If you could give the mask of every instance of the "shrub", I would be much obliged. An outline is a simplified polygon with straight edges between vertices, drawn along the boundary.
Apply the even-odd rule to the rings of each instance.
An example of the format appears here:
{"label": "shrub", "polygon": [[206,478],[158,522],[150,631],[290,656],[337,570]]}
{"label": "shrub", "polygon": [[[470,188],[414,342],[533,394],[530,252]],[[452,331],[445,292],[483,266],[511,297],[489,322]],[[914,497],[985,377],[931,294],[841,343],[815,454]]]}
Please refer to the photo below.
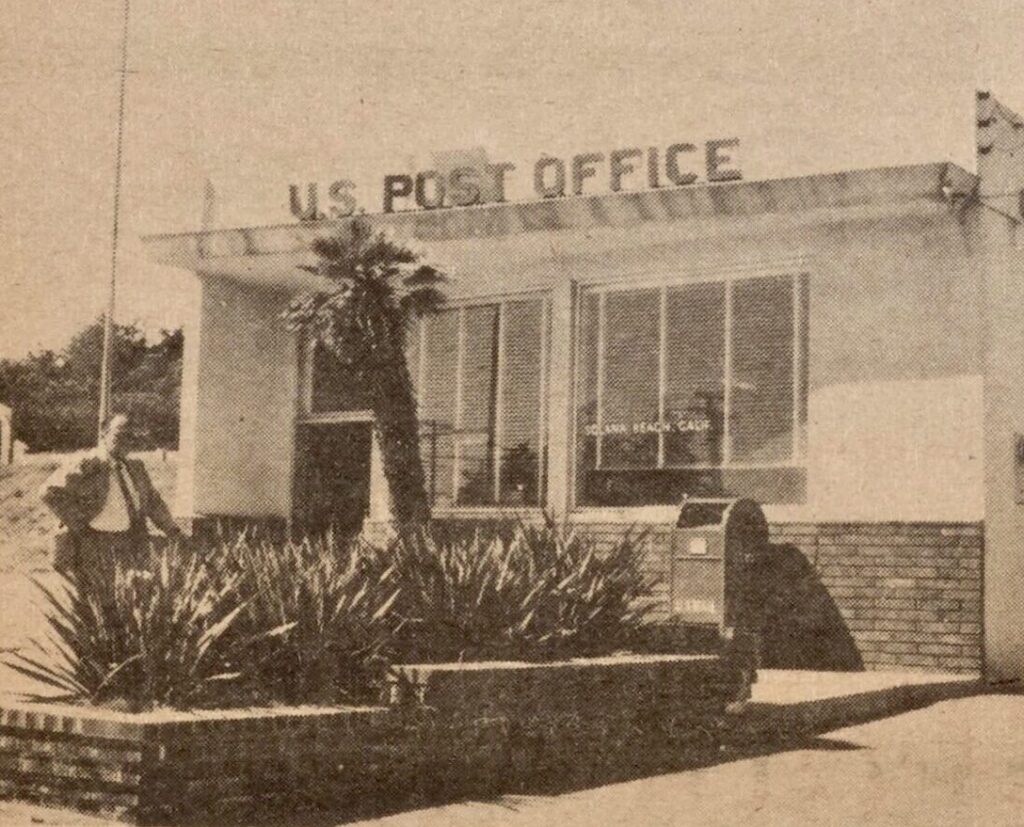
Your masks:
{"label": "shrub", "polygon": [[134,710],[160,706],[179,707],[239,703],[248,662],[245,638],[236,633],[244,603],[239,592],[240,576],[214,577],[208,567],[193,555],[174,547],[144,553],[133,568],[117,560],[82,575],[61,576],[60,584],[52,590],[35,581],[47,605],[48,634],[46,643],[37,642],[35,656],[14,653],[6,664],[21,673],[66,693],[65,698],[100,704],[117,703]]}
{"label": "shrub", "polygon": [[629,645],[646,617],[643,598],[649,595],[651,586],[639,569],[640,547],[646,536],[627,533],[608,550],[601,552],[594,541],[547,520],[543,526],[505,526],[446,536],[441,531],[421,530],[406,533],[377,554],[378,566],[391,566],[402,590],[395,609],[405,621],[395,645],[404,662],[499,659],[542,660],[610,653]]}
{"label": "shrub", "polygon": [[377,697],[390,660],[430,662],[461,660],[543,660],[606,654],[629,646],[643,623],[650,586],[638,567],[644,535],[628,533],[607,549],[549,520],[542,527],[497,525],[491,529],[445,535],[441,529],[411,529],[383,549],[332,538],[280,543],[243,535],[200,552],[174,547],[144,552],[131,565],[121,560],[104,561],[52,590],[38,583],[47,604],[50,634],[37,653],[9,655],[7,664],[25,675],[62,690],[67,698],[139,709],[155,707],[233,706],[260,703],[315,703],[364,702]]}
{"label": "shrub", "polygon": [[276,702],[333,704],[371,699],[377,695],[386,664],[386,652],[396,618],[391,609],[398,592],[389,568],[362,566],[355,546],[339,546],[332,540],[276,544],[266,539],[255,541],[244,535],[199,553],[175,547],[141,553],[130,563],[120,560],[98,561],[82,574],[65,576],[54,590],[36,581],[46,603],[50,633],[33,654],[12,654],[6,664],[25,675],[64,692],[64,699],[118,705],[134,710],[158,707],[234,706]]}
{"label": "shrub", "polygon": [[[239,577],[248,601],[240,624],[254,640],[256,680],[259,691],[269,699],[293,703],[363,702],[378,697],[387,663],[389,645],[397,620],[392,609],[399,593],[391,566],[368,567],[363,565],[358,544],[338,544],[331,534],[317,540],[277,543],[266,540],[251,541],[244,535],[218,552],[228,578]],[[260,636],[261,629],[288,628],[280,635]]]}
{"label": "shrub", "polygon": [[548,519],[543,526],[522,526],[513,542],[529,561],[531,576],[542,577],[549,585],[537,603],[537,614],[528,630],[540,646],[555,656],[597,656],[634,645],[650,611],[653,581],[643,573],[640,563],[647,543],[647,533],[628,531],[604,549],[596,540],[578,534],[568,526],[560,526]]}

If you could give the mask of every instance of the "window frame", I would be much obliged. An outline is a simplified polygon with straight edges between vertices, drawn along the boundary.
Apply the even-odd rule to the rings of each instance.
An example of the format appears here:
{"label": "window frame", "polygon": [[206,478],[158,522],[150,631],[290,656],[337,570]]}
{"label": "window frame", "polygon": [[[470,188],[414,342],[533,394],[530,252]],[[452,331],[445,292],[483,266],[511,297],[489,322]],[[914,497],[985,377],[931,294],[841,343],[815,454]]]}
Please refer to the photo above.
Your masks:
{"label": "window frame", "polygon": [[[450,505],[431,505],[433,513],[443,515],[457,513],[534,512],[546,506],[549,405],[548,397],[552,310],[551,291],[548,287],[450,299],[439,312],[458,312],[458,321],[455,396],[452,435],[453,460],[450,487]],[[528,505],[510,505],[501,503],[502,438],[504,431],[504,395],[508,349],[506,345],[507,304],[525,301],[539,301],[541,306],[540,333],[539,399],[537,428],[538,440],[537,485],[539,503]],[[471,308],[497,306],[497,348],[495,369],[497,373],[494,406],[493,454],[489,459],[491,466],[493,504],[466,504],[458,502],[464,444],[486,442],[491,436],[485,431],[463,432],[463,401],[464,395],[466,311]],[[418,404],[427,373],[428,316],[415,321],[415,334],[418,339],[416,354],[418,365],[410,367],[410,374],[415,376],[414,387]],[[422,434],[424,421],[418,418]]]}
{"label": "window frame", "polygon": [[313,425],[320,424],[369,423],[375,422],[373,411],[368,409],[313,411],[315,350],[317,345],[316,339],[305,335],[300,335],[298,344],[300,365],[299,374],[299,406],[297,424]]}
{"label": "window frame", "polygon": [[[767,268],[739,268],[690,274],[632,279],[622,277],[612,280],[581,284],[574,336],[572,473],[574,503],[579,501],[580,403],[585,373],[583,359],[583,304],[588,294],[597,295],[597,361],[594,394],[596,428],[593,471],[617,472],[660,471],[758,470],[807,468],[806,400],[809,389],[805,367],[809,360],[807,330],[810,325],[810,307],[811,271],[806,262],[798,261],[793,264]],[[722,461],[718,463],[665,464],[665,432],[658,432],[658,464],[650,469],[602,466],[606,339],[607,335],[606,299],[609,294],[656,290],[658,294],[659,319],[658,368],[658,422],[664,422],[667,390],[668,292],[691,284],[723,284],[724,291],[723,410]],[[733,456],[732,436],[733,340],[733,294],[737,281],[788,278],[792,307],[792,371],[793,389],[791,403],[792,427],[791,448],[789,458],[765,462],[735,462]],[[581,508],[605,508],[582,504]],[[654,507],[640,505],[626,508]]]}

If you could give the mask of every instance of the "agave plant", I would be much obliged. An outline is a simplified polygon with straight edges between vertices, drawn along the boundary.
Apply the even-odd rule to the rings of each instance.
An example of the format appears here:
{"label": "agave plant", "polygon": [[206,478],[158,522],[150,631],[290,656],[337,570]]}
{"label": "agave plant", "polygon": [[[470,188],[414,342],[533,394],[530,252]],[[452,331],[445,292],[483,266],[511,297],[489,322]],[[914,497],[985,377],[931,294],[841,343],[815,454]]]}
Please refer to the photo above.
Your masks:
{"label": "agave plant", "polygon": [[271,699],[294,703],[330,703],[365,701],[377,694],[388,662],[387,655],[397,619],[392,610],[399,592],[391,567],[369,569],[361,563],[358,546],[338,544],[330,533],[319,539],[278,544],[267,541],[252,542],[243,536],[223,551],[228,571],[237,572],[248,600],[241,624],[255,633],[262,628],[288,628],[284,634],[261,638],[256,645],[259,689]]}
{"label": "agave plant", "polygon": [[[253,641],[238,633],[238,622],[244,607],[239,576],[214,576],[208,566],[192,554],[173,547],[151,552],[131,567],[116,562],[101,576],[63,576],[55,589],[35,581],[47,607],[48,634],[44,641],[35,641],[34,654],[10,654],[5,663],[19,673],[64,692],[64,698],[98,704],[118,703],[134,710],[162,706],[180,708],[203,705],[240,703],[250,659],[247,649]],[[283,634],[285,627],[263,631],[259,637]]]}
{"label": "agave plant", "polygon": [[639,564],[644,536],[627,533],[607,550],[600,550],[595,542],[549,520],[542,526],[502,526],[444,537],[431,530],[406,532],[379,555],[394,571],[402,592],[395,609],[406,622],[396,645],[404,659],[427,661],[490,659],[537,660],[608,653],[629,645],[646,618],[645,600],[653,586],[642,574]]}
{"label": "agave plant", "polygon": [[645,623],[651,607],[652,580],[644,575],[640,566],[647,534],[627,531],[604,549],[593,539],[548,519],[542,527],[522,525],[512,541],[518,555],[525,559],[532,576],[544,579],[543,600],[538,600],[535,614],[523,631],[524,638],[551,656],[575,656],[604,654],[630,646]]}

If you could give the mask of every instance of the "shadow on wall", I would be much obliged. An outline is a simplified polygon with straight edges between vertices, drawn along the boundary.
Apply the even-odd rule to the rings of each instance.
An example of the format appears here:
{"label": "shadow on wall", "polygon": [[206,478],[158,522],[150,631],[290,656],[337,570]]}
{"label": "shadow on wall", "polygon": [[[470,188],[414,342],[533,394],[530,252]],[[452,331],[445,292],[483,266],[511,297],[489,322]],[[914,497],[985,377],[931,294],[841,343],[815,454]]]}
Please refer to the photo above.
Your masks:
{"label": "shadow on wall", "polygon": [[863,661],[845,621],[816,571],[799,549],[791,545],[774,545],[756,566],[753,576],[755,605],[760,606],[763,613],[761,665],[766,668],[807,669],[835,671],[863,671]]}

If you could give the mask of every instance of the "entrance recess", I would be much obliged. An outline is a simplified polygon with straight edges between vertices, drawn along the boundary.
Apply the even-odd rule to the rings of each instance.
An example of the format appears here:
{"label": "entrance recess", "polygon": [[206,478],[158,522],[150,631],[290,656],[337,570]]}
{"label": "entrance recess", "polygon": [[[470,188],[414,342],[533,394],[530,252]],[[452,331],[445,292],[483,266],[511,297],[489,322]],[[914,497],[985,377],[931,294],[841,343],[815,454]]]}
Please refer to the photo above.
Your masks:
{"label": "entrance recess", "polygon": [[298,536],[316,536],[332,529],[338,537],[359,532],[369,507],[372,427],[370,422],[351,423],[311,423],[299,425],[296,437],[296,450],[293,507],[294,533]]}

